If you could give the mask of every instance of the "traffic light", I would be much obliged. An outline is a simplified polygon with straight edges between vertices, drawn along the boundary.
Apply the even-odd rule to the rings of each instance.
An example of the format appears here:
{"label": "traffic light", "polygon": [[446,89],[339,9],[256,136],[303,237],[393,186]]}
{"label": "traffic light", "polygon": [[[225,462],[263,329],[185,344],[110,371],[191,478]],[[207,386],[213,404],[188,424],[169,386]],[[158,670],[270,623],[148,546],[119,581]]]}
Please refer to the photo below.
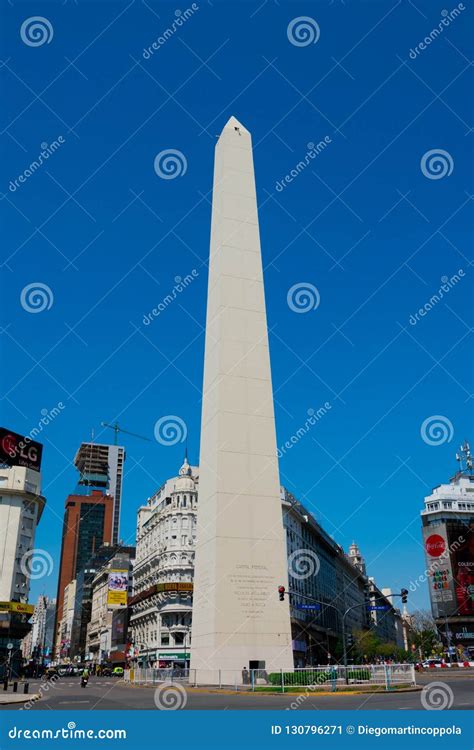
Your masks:
{"label": "traffic light", "polygon": [[401,600],[403,604],[407,603],[408,591],[408,590],[404,588],[402,589],[401,590]]}
{"label": "traffic light", "polygon": [[346,638],[346,642],[347,648],[352,649],[354,645],[354,636],[351,634],[353,633],[349,633]]}
{"label": "traffic light", "polygon": [[279,599],[280,601],[284,601],[285,591],[285,587],[281,585],[281,586],[278,587]]}

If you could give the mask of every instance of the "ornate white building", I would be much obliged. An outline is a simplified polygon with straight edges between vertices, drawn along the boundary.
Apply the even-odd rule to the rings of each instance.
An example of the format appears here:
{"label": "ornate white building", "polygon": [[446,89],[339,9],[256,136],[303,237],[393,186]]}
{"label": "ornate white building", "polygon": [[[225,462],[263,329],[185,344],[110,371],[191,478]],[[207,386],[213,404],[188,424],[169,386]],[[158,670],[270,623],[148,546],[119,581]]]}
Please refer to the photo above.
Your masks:
{"label": "ornate white building", "polygon": [[132,655],[144,666],[188,666],[190,656],[191,623],[198,485],[199,476],[198,467],[191,467],[186,456],[178,476],[167,481],[138,511],[136,559],[133,577],[132,615],[130,619],[132,646]]}

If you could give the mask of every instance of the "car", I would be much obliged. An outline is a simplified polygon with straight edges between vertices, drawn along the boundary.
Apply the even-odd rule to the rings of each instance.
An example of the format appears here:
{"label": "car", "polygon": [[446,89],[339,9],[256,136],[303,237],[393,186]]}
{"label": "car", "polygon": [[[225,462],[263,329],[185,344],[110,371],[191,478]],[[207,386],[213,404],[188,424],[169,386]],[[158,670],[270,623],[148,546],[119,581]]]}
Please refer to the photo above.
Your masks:
{"label": "car", "polygon": [[114,668],[112,672],[113,676],[122,677],[124,676],[124,668],[122,667],[118,666]]}
{"label": "car", "polygon": [[59,677],[60,676],[58,671],[56,667],[48,667],[43,674],[41,679],[46,680],[55,679]]}
{"label": "car", "polygon": [[426,669],[429,668],[443,667],[443,662],[441,659],[437,658],[434,658],[426,660],[422,663],[422,667]]}

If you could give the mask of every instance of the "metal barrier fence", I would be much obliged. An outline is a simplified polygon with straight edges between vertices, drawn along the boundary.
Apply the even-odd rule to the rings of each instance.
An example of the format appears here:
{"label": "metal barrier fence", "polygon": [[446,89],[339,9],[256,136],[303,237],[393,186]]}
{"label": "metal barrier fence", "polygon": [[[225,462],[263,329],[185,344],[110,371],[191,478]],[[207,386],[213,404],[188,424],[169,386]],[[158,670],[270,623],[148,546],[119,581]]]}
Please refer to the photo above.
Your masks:
{"label": "metal barrier fence", "polygon": [[134,684],[155,685],[165,682],[176,682],[194,686],[202,685],[228,689],[254,691],[275,691],[282,692],[303,688],[313,691],[321,690],[332,691],[348,687],[378,686],[387,690],[402,685],[412,686],[416,684],[414,664],[381,664],[379,665],[351,665],[347,667],[338,665],[323,667],[308,667],[288,671],[244,670],[168,669],[138,668],[125,671],[125,680]]}

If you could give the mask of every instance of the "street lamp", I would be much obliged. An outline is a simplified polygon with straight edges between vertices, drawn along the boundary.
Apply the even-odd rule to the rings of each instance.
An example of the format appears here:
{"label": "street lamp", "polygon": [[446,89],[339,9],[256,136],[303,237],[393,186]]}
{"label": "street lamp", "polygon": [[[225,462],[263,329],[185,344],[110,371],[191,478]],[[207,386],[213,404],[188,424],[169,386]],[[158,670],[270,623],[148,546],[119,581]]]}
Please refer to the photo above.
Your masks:
{"label": "street lamp", "polygon": [[[311,601],[317,604],[335,609],[341,618],[341,625],[343,645],[343,660],[345,671],[345,678],[346,684],[348,684],[347,667],[347,642],[345,624],[345,619],[348,614],[355,609],[361,606],[367,607],[368,606],[366,601],[351,606],[342,613],[335,605],[327,603],[309,596],[289,590],[287,592],[283,586],[279,586],[278,591],[280,600],[284,600],[285,593],[289,596],[294,595]],[[408,593],[407,589],[402,588],[399,594],[391,594],[392,597],[401,597],[402,602],[406,604]],[[387,601],[387,597],[374,597],[371,601]],[[388,605],[387,609],[392,606]]]}

